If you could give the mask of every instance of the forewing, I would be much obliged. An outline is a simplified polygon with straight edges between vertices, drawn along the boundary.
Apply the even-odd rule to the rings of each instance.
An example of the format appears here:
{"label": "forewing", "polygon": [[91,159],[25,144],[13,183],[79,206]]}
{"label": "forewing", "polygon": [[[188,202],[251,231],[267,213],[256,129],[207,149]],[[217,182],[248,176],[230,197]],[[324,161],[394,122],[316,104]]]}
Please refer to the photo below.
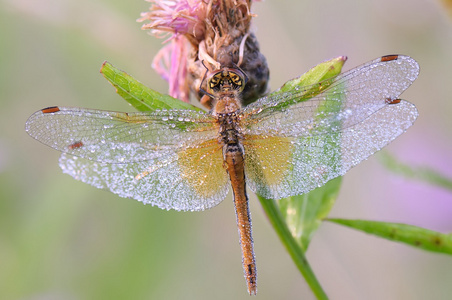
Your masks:
{"label": "forewing", "polygon": [[403,55],[394,60],[378,59],[343,74],[326,83],[324,91],[313,96],[313,85],[305,90],[311,99],[295,99],[294,97],[305,97],[296,93],[284,93],[282,98],[264,99],[253,107],[244,108],[243,115],[244,141],[246,164],[246,173],[249,186],[257,193],[267,198],[277,199],[305,193],[324,184],[331,179],[344,174],[351,168],[389,143],[413,124],[418,114],[415,106],[408,102],[396,99],[416,78],[419,70],[416,61]]}
{"label": "forewing", "polygon": [[186,110],[164,110],[149,112],[125,113],[61,107],[50,107],[37,112],[30,117],[26,124],[26,130],[31,136],[45,144],[64,153],[60,160],[60,165],[64,172],[81,181],[102,189],[107,189],[120,196],[131,198],[166,209],[185,210],[203,210],[216,205],[223,200],[228,190],[228,178],[223,166],[221,146],[217,140],[218,125],[213,117],[205,113]]}
{"label": "forewing", "polygon": [[213,117],[205,113],[187,110],[162,110],[150,112],[139,112],[131,113],[113,112],[78,108],[50,107],[34,113],[26,122],[26,131],[37,140],[59,151],[98,162],[111,163],[130,163],[154,159],[167,150],[175,150],[188,145],[196,145],[215,137],[217,130],[217,126]]}
{"label": "forewing", "polygon": [[147,204],[155,205],[163,209],[172,209],[186,211],[197,211],[210,208],[220,203],[225,197],[229,189],[227,173],[223,167],[223,160],[221,147],[216,140],[210,140],[196,146],[188,147],[181,151],[165,150],[160,152],[155,159],[134,162],[109,164],[78,157],[65,153],[60,157],[60,166],[64,172],[81,181],[102,189],[106,189],[122,197],[132,198]]}
{"label": "forewing", "polygon": [[399,98],[400,94],[409,87],[419,74],[419,66],[415,60],[408,56],[394,55],[377,59],[320,83],[300,89],[263,98],[248,106],[242,111],[243,125],[246,134],[267,134],[272,131],[281,136],[296,137],[330,133],[343,130],[361,122],[393,101]]}

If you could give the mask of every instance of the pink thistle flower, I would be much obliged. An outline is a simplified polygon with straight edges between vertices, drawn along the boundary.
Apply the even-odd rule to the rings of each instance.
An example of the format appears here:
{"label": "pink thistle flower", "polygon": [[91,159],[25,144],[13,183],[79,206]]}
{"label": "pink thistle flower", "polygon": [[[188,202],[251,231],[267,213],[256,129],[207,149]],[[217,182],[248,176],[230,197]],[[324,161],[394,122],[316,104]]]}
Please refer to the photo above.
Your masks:
{"label": "pink thistle flower", "polygon": [[142,29],[151,29],[151,33],[161,38],[161,33],[163,32],[173,33],[172,39],[173,38],[181,34],[194,37],[202,41],[205,31],[204,19],[205,21],[208,6],[205,2],[198,0],[155,0],[157,1],[146,0],[149,2],[154,2],[149,11],[141,14],[140,22],[147,20],[150,20],[151,22],[142,26]]}
{"label": "pink thistle flower", "polygon": [[[249,80],[242,95],[245,103],[253,101],[266,92],[268,77],[268,69],[265,58],[259,51],[257,40],[253,34],[249,32],[250,24],[253,15],[250,11],[251,0],[145,0],[153,3],[149,11],[141,14],[140,22],[150,21],[141,28],[150,30],[153,35],[161,38],[166,37],[165,43],[169,43],[162,48],[153,60],[153,67],[163,78],[169,82],[169,94],[174,97],[188,102],[190,88],[199,100],[203,95],[201,89],[206,90],[206,83],[202,80],[207,72],[212,72],[225,67],[234,67],[238,66],[244,70]],[[210,97],[201,101],[206,107],[211,108]]]}
{"label": "pink thistle flower", "polygon": [[150,20],[151,22],[142,26],[142,29],[150,29],[152,34],[158,37],[171,36],[164,43],[170,42],[162,48],[154,58],[152,66],[162,78],[168,81],[169,85],[169,94],[173,97],[189,103],[189,88],[186,80],[188,55],[192,48],[190,44],[195,45],[204,38],[205,28],[204,21],[206,17],[207,5],[204,1],[192,0],[171,1],[159,0],[154,2],[149,11],[141,14],[141,18],[136,21],[141,21]]}
{"label": "pink thistle flower", "polygon": [[[152,66],[161,77],[169,82],[169,95],[182,101],[189,102],[189,88],[186,81],[187,72],[188,48],[191,47],[183,36],[176,36],[158,52],[153,61]],[[177,63],[171,63],[173,62],[179,62]]]}

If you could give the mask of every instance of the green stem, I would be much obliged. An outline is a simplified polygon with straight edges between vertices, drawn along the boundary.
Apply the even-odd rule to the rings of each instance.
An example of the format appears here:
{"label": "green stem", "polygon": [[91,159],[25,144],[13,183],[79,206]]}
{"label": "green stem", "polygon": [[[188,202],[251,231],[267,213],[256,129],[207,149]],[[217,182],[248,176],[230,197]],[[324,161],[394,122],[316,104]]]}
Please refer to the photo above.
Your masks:
{"label": "green stem", "polygon": [[280,239],[284,245],[301,273],[317,298],[318,299],[328,299],[328,298],[314,274],[305,256],[303,251],[291,234],[287,226],[275,201],[275,200],[268,199],[258,196],[258,198],[263,208]]}

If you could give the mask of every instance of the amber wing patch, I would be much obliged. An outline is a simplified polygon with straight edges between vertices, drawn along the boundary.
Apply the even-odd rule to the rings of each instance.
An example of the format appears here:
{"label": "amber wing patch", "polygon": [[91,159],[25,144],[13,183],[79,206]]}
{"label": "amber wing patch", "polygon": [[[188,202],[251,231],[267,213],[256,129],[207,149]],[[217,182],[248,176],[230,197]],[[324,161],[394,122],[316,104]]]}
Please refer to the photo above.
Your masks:
{"label": "amber wing patch", "polygon": [[212,139],[193,147],[187,148],[185,150],[178,152],[178,163],[180,170],[180,175],[188,186],[189,186],[201,197],[209,198],[218,193],[228,181],[227,173],[223,165],[223,160],[222,147],[217,140]]}
{"label": "amber wing patch", "polygon": [[290,172],[292,155],[294,147],[289,138],[273,136],[257,135],[247,136],[243,143],[245,151],[245,165],[247,181],[252,189],[259,194],[268,194],[268,190],[278,188]]}

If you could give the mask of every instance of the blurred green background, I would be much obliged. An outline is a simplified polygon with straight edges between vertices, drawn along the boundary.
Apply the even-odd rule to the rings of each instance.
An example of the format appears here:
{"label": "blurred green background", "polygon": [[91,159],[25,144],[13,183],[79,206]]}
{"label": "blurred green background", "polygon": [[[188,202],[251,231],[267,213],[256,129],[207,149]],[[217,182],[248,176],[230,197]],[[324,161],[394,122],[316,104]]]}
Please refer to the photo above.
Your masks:
{"label": "blurred green background", "polygon": [[[28,116],[41,108],[54,105],[86,107],[110,110],[133,111],[98,72],[105,59],[154,89],[165,93],[168,85],[154,73],[149,64],[163,42],[148,35],[135,21],[150,5],[144,1],[94,0],[0,0],[0,198],[0,299],[249,299],[242,273],[240,251],[231,196],[211,211],[192,213],[164,211],[93,188],[62,174],[58,166],[59,153],[36,142],[25,133],[24,124]],[[262,3],[254,3],[252,9],[258,16],[254,21],[254,27],[271,70],[271,86],[274,90],[286,81],[303,73],[321,61],[341,55],[349,56],[344,71],[385,54],[401,53],[414,57],[421,65],[420,79],[402,96],[418,106],[421,115],[414,126],[387,148],[402,161],[414,165],[426,165],[452,177],[452,86],[451,82],[452,22],[439,1],[403,0],[355,1],[276,1],[268,0]],[[312,266],[328,295],[333,299],[448,299],[452,291],[452,257],[429,253],[331,224],[323,224],[313,240],[307,254]],[[452,232],[452,195],[446,190],[398,177],[385,170],[374,157],[349,172],[345,177],[341,193],[331,216],[407,223],[445,232]],[[258,271],[258,299],[313,299],[312,294],[267,221],[256,199],[252,195],[251,206]]]}

